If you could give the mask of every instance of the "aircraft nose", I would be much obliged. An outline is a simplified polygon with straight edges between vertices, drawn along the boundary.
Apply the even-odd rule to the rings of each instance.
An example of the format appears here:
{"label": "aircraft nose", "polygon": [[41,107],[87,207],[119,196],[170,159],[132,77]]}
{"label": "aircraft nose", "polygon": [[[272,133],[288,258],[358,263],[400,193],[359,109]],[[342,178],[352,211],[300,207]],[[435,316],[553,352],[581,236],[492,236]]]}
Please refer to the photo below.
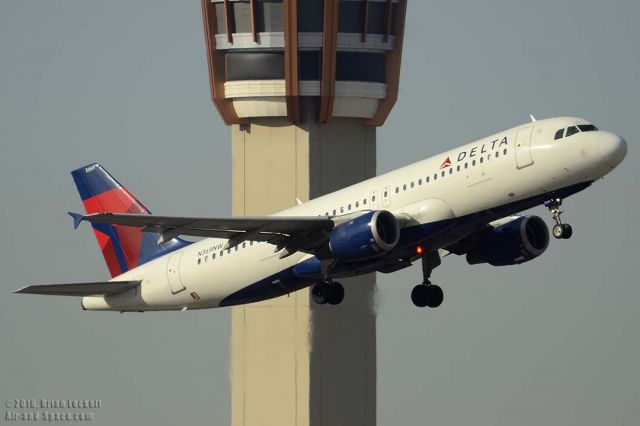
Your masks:
{"label": "aircraft nose", "polygon": [[604,162],[611,167],[616,167],[625,157],[627,153],[627,143],[622,137],[610,132],[602,132],[599,138],[598,145],[598,149]]}

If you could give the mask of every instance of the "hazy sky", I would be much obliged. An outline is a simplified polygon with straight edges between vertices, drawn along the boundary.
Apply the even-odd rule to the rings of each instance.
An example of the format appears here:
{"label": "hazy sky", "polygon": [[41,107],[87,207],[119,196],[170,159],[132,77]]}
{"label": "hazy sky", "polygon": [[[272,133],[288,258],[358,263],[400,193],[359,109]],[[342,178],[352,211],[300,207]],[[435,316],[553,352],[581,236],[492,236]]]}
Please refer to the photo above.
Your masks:
{"label": "hazy sky", "polygon": [[[554,241],[542,257],[519,267],[468,266],[463,258],[448,257],[432,278],[445,289],[445,303],[437,310],[413,308],[408,295],[421,276],[418,266],[378,278],[378,423],[405,425],[636,425],[640,416],[640,291],[635,272],[640,231],[638,225],[640,57],[640,4],[631,0],[572,0],[432,2],[409,0],[399,101],[384,127],[378,131],[378,171],[383,172],[527,121],[529,112],[540,118],[575,114],[626,137],[630,155],[618,169],[590,189],[565,201],[565,218],[575,229],[570,241]],[[73,232],[66,210],[82,210],[69,170],[98,160],[155,212],[166,214],[227,216],[230,212],[230,135],[210,102],[200,1],[46,1],[5,0],[0,3],[0,266],[0,401],[18,398],[101,399],[93,425],[229,424],[229,309],[179,313],[126,314],[82,312],[78,299],[12,295],[11,291],[27,283],[103,280],[109,275],[88,226]],[[533,210],[551,223],[545,208]]]}

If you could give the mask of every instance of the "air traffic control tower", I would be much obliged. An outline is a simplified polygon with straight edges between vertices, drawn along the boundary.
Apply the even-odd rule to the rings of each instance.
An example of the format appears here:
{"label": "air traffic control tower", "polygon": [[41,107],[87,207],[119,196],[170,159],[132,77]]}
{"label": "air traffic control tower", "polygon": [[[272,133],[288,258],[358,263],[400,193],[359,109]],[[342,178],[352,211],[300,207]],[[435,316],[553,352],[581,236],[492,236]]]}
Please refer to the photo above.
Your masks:
{"label": "air traffic control tower", "polygon": [[[232,159],[232,214],[237,215],[266,215],[376,175],[376,126],[382,126],[397,99],[406,5],[405,0],[202,0],[212,100],[225,123],[231,127]],[[273,300],[232,308],[231,366],[232,426],[374,425],[376,421],[376,369],[375,276],[344,280],[345,300],[338,306],[312,304],[308,289]]]}

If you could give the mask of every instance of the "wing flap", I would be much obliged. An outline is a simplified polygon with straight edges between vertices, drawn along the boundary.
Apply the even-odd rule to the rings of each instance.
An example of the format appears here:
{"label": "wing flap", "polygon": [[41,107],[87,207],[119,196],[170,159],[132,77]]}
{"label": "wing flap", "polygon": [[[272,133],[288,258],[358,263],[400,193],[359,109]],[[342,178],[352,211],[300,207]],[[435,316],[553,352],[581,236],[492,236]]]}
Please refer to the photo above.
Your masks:
{"label": "wing flap", "polygon": [[141,281],[112,281],[110,282],[98,282],[76,283],[58,284],[32,285],[26,286],[15,291],[14,293],[21,294],[60,295],[65,296],[89,296],[114,295],[122,293],[132,289],[140,285]]}

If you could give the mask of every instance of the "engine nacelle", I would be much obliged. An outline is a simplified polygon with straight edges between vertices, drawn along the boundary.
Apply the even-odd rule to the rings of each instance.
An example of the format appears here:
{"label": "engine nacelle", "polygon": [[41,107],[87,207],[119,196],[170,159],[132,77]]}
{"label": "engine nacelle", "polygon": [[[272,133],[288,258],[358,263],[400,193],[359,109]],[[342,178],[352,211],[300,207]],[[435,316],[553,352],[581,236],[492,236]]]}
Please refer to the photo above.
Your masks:
{"label": "engine nacelle", "polygon": [[366,213],[346,223],[340,225],[333,229],[329,238],[329,248],[333,257],[343,260],[360,260],[378,256],[393,249],[398,242],[400,235],[400,228],[397,220],[393,214],[384,210],[379,210]]}
{"label": "engine nacelle", "polygon": [[522,216],[499,225],[485,233],[475,247],[468,252],[466,257],[469,264],[489,263],[494,266],[501,266],[521,264],[537,257],[545,251],[549,243],[549,232],[544,220],[537,216]]}

